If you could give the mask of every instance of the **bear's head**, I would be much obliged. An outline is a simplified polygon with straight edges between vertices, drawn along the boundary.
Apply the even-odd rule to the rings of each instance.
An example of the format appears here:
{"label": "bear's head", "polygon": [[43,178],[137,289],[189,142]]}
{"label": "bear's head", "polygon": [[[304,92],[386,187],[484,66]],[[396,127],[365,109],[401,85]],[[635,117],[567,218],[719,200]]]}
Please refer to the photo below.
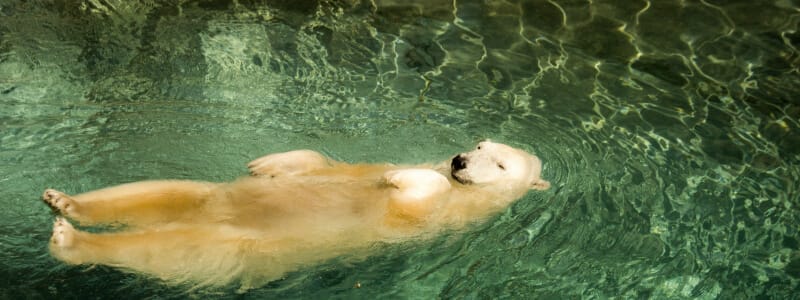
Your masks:
{"label": "bear's head", "polygon": [[451,162],[451,177],[463,185],[485,185],[503,187],[514,189],[527,188],[539,190],[547,190],[551,183],[540,178],[542,165],[540,159],[536,156],[504,144],[496,143],[487,140],[479,143],[473,151],[462,153],[454,157]]}

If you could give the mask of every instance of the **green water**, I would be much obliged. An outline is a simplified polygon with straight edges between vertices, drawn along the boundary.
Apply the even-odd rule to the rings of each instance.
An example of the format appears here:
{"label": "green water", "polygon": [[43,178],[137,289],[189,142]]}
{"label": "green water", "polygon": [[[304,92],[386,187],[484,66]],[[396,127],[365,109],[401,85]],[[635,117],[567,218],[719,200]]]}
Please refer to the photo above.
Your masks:
{"label": "green water", "polygon": [[[270,1],[266,2],[77,0],[55,1],[6,0],[0,3],[0,273],[0,298],[392,298],[516,298],[791,299],[800,296],[800,197],[798,187],[800,152],[800,32],[800,11],[795,1],[356,1]],[[67,266],[52,259],[46,249],[54,217],[38,197],[48,186],[73,193],[131,181],[162,178],[230,180],[246,173],[245,163],[266,153],[310,147],[342,161],[434,162],[467,149],[485,137],[536,152],[545,163],[543,176],[554,184],[548,192],[531,193],[486,224],[430,242],[394,245],[357,264],[334,261],[303,269],[269,285],[237,296],[236,288],[193,290],[103,266]]]}

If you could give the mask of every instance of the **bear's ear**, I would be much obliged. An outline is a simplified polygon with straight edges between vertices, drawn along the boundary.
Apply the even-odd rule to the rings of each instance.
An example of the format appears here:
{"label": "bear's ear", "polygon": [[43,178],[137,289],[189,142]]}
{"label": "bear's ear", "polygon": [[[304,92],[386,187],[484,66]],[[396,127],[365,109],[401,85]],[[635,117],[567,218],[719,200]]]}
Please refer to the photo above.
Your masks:
{"label": "bear's ear", "polygon": [[531,189],[538,190],[546,190],[550,188],[550,182],[546,180],[542,179],[536,179],[531,185]]}

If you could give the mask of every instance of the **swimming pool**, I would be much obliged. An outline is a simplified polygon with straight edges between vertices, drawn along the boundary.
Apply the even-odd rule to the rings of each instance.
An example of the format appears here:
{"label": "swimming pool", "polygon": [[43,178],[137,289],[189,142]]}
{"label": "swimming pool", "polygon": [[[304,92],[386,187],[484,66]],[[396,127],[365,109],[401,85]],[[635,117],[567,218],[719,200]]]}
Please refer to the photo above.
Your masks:
{"label": "swimming pool", "polygon": [[[268,4],[219,1],[93,1],[11,1],[0,4],[0,189],[4,194],[0,216],[0,298],[142,298],[146,297],[349,298],[607,298],[790,298],[797,293],[800,276],[800,197],[798,193],[800,137],[798,8],[789,1],[728,3],[724,1],[272,1]],[[415,163],[445,159],[487,137],[538,153],[545,165],[543,174],[554,186],[547,192],[530,194],[484,225],[432,241],[392,246],[359,263],[334,261],[304,269],[266,286],[237,296],[236,289],[195,290],[107,267],[72,267],[53,260],[46,251],[54,217],[38,197],[47,186],[74,193],[125,182],[161,178],[229,180],[245,174],[247,161],[266,153],[309,147],[344,161]]]}

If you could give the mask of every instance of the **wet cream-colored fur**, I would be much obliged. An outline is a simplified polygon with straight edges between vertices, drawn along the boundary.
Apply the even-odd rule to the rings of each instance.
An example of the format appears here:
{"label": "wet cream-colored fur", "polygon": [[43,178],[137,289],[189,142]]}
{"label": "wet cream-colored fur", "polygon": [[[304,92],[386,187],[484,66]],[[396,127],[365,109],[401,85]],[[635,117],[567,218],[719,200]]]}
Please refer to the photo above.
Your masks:
{"label": "wet cream-colored fur", "polygon": [[[169,180],[136,182],[71,196],[55,190],[45,190],[43,197],[46,203],[63,216],[56,219],[50,244],[52,255],[68,264],[103,264],[151,274],[167,280],[207,285],[222,285],[237,281],[245,288],[263,284],[304,266],[337,257],[367,256],[376,244],[398,242],[427,237],[445,228],[455,229],[483,219],[504,208],[531,189],[545,190],[550,183],[540,177],[541,163],[537,157],[506,145],[485,141],[472,150],[436,165],[401,166],[390,164],[350,164],[331,160],[314,151],[302,150],[267,155],[248,164],[251,175],[229,183],[221,183]],[[67,220],[83,225],[123,224],[122,230],[102,233],[91,233],[75,229]]]}

